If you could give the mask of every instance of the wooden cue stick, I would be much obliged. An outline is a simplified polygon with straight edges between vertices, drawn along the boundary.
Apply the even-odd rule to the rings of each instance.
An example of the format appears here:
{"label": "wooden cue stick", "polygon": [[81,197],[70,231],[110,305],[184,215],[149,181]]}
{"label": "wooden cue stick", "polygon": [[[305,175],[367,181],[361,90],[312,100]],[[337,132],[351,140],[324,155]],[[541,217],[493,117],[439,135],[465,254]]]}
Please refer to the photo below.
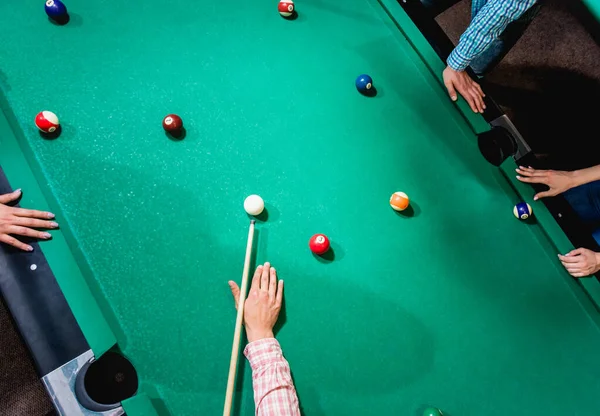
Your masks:
{"label": "wooden cue stick", "polygon": [[240,296],[238,301],[237,314],[234,332],[234,336],[230,364],[223,416],[229,416],[231,412],[234,385],[235,381],[237,363],[238,361],[241,330],[243,320],[244,306],[246,298],[249,272],[251,257],[255,224],[255,220],[251,220],[248,235],[245,259],[243,270],[240,292]]}

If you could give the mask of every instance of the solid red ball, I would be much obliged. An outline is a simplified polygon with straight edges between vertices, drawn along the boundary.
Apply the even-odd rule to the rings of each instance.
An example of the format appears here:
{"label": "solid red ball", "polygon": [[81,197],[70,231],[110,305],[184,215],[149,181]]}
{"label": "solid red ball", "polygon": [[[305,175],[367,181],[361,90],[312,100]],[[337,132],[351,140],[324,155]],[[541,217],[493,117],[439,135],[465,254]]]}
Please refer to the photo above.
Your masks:
{"label": "solid red ball", "polygon": [[180,132],[183,127],[183,123],[182,118],[175,114],[169,114],[164,118],[162,123],[164,130],[168,132],[175,133]]}
{"label": "solid red ball", "polygon": [[321,255],[328,251],[330,247],[330,242],[327,236],[323,234],[315,234],[310,238],[309,243],[309,247],[312,252],[318,255]]}

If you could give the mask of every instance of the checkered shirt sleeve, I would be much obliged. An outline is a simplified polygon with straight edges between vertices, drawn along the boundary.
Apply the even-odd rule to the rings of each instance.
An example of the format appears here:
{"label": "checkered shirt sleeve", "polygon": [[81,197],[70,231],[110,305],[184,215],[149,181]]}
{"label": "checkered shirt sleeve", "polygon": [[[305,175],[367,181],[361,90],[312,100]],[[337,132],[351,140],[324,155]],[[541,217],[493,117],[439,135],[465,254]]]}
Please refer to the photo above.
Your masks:
{"label": "checkered shirt sleeve", "polygon": [[473,0],[473,17],[471,23],[461,37],[457,46],[451,53],[447,60],[448,66],[457,71],[465,70],[472,60],[487,49],[494,40],[498,38],[510,23],[520,18],[529,8],[535,4],[537,0],[491,0],[485,1],[477,0]]}
{"label": "checkered shirt sleeve", "polygon": [[256,414],[258,416],[300,416],[299,403],[291,376],[290,367],[282,352],[279,342],[273,338],[267,338],[249,343],[244,350],[244,354],[251,364]]}

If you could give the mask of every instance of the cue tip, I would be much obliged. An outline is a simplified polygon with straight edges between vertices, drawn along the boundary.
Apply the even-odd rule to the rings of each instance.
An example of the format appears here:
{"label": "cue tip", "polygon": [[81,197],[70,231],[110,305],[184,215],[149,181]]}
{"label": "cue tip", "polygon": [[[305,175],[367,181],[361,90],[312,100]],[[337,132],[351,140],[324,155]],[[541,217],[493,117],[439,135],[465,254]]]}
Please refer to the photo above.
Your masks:
{"label": "cue tip", "polygon": [[250,223],[253,224],[255,224],[256,220],[252,219]]}

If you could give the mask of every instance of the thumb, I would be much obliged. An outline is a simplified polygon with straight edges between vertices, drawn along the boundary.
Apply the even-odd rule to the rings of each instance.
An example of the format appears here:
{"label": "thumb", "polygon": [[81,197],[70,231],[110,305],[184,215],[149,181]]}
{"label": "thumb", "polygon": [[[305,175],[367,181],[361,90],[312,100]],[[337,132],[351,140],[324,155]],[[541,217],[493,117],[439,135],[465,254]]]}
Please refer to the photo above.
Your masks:
{"label": "thumb", "polygon": [[452,101],[456,101],[457,99],[457,94],[453,84],[451,80],[445,80],[444,83],[448,91],[448,93]]}
{"label": "thumb", "polygon": [[237,310],[240,294],[240,289],[238,285],[234,282],[233,281],[229,281],[228,283],[231,290],[231,292],[235,302],[235,306]]}
{"label": "thumb", "polygon": [[7,194],[0,195],[0,203],[5,204],[16,200],[21,197],[22,193],[20,188],[16,190]]}
{"label": "thumb", "polygon": [[533,199],[536,200],[546,197],[553,196],[552,192],[548,190],[549,191],[540,192],[535,195]]}

